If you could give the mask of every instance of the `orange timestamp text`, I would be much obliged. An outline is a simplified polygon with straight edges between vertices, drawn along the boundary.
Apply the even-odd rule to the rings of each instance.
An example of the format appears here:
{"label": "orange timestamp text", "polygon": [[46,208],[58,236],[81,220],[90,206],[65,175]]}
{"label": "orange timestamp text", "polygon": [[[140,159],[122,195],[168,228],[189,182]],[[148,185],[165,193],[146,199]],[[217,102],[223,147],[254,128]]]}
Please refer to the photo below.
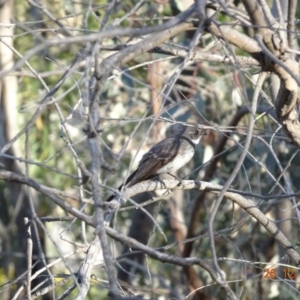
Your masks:
{"label": "orange timestamp text", "polygon": [[[263,278],[266,279],[276,279],[277,275],[277,271],[276,268],[265,268]],[[282,272],[283,274],[283,278],[285,279],[294,280],[295,278],[295,270],[292,268],[283,268]]]}

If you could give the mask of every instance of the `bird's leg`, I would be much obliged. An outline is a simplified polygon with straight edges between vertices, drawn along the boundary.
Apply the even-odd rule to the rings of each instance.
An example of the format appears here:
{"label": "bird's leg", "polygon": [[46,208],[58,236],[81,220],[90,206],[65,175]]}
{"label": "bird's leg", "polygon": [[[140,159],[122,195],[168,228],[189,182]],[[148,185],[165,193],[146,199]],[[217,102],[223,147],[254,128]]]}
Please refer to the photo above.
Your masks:
{"label": "bird's leg", "polygon": [[164,187],[166,189],[167,188],[164,182],[162,181],[164,180],[161,180],[158,174],[154,174],[156,175],[150,180],[156,180],[160,182]]}
{"label": "bird's leg", "polygon": [[199,188],[201,187],[201,181],[199,180],[194,180],[194,181]]}
{"label": "bird's leg", "polygon": [[182,180],[180,178],[173,174],[170,173],[166,173],[171,176],[177,180],[179,181],[178,186],[182,185]]}

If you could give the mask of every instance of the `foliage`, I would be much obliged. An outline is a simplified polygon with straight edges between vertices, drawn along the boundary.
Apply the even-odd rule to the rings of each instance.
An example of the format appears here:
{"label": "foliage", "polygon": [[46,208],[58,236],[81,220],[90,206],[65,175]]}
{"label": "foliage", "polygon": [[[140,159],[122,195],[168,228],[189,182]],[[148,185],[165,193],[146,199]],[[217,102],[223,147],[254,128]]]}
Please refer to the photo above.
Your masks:
{"label": "foliage", "polygon": [[[41,299],[56,299],[65,292],[65,299],[105,299],[143,295],[144,299],[251,299],[297,299],[299,295],[297,249],[299,214],[297,203],[300,189],[299,166],[298,85],[299,79],[297,41],[295,21],[299,13],[293,1],[273,1],[264,7],[265,1],[194,1],[190,10],[186,1],[124,1],[15,1],[11,26],[6,26],[0,15],[0,28],[10,30],[8,35],[0,31],[0,41],[9,51],[14,64],[10,67],[0,62],[0,84],[5,87],[5,78],[18,78],[17,90],[10,90],[11,95],[17,93],[17,105],[1,95],[1,145],[0,196],[0,283],[1,299],[21,299],[30,294]],[[172,124],[196,124],[207,132],[191,161],[175,174],[184,180],[179,184],[171,177],[165,177],[165,187],[173,186],[169,195],[162,195],[163,186],[157,181],[156,191],[151,190],[151,183],[143,183],[123,191],[124,204],[115,215],[110,227],[105,229],[103,221],[108,209],[104,202],[130,174],[141,158],[155,143],[172,134]],[[33,278],[38,270],[52,263],[37,279]],[[31,227],[33,248],[28,243],[27,229]],[[5,149],[11,139],[20,132],[14,145]],[[275,6],[280,2],[284,19]],[[24,224],[24,217],[30,218],[30,226]],[[260,18],[253,13],[253,4],[257,9]],[[13,37],[12,48],[5,44]],[[21,285],[32,280],[30,288]],[[219,190],[224,187],[224,193],[221,198]],[[38,294],[44,287],[45,295]],[[6,0],[3,7],[12,3]],[[48,281],[39,286],[45,277]],[[12,127],[17,122],[17,131]]]}

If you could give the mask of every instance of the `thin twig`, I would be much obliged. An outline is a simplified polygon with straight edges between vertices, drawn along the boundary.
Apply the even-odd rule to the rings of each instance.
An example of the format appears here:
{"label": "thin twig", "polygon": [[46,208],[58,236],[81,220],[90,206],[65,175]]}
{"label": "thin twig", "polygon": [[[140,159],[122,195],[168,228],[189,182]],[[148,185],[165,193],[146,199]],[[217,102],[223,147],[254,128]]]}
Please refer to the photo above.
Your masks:
{"label": "thin twig", "polygon": [[27,253],[26,251],[27,259],[27,267],[28,271],[27,276],[26,290],[27,298],[29,300],[31,300],[31,288],[32,262],[32,255],[33,243],[31,233],[31,223],[28,218],[26,218],[24,219],[25,223],[27,238],[26,237],[27,243]]}
{"label": "thin twig", "polygon": [[208,228],[210,236],[210,244],[214,265],[214,267],[219,274],[223,281],[224,280],[223,275],[218,265],[216,252],[215,247],[213,231],[213,225],[216,214],[226,192],[237,175],[248,153],[248,152],[252,138],[253,131],[255,119],[255,114],[257,107],[258,100],[262,85],[267,75],[266,73],[261,73],[258,80],[254,93],[252,102],[251,111],[248,130],[243,150],[231,174],[227,180],[225,184],[223,189],[219,195],[212,209],[208,223]]}

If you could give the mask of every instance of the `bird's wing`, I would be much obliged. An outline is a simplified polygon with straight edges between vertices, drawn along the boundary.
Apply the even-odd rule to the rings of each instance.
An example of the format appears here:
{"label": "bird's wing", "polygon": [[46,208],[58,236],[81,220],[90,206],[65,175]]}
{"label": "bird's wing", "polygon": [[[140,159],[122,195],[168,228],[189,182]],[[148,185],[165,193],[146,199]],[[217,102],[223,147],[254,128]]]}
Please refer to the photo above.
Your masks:
{"label": "bird's wing", "polygon": [[163,140],[152,147],[148,152],[144,154],[140,162],[136,171],[127,179],[126,184],[128,186],[132,186],[139,182],[146,180],[152,179],[157,175],[157,171],[171,161],[172,161],[177,154],[179,149],[180,143],[180,138],[170,137]]}

